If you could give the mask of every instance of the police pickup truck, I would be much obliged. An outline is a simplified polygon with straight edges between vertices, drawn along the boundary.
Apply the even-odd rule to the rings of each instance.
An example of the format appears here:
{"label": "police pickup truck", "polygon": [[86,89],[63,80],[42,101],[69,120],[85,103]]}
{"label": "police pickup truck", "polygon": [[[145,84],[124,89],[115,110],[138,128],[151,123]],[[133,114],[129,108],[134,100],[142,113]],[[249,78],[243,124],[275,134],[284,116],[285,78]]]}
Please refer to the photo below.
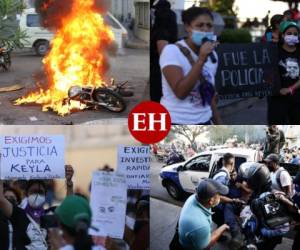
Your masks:
{"label": "police pickup truck", "polygon": [[195,188],[198,184],[201,178],[207,177],[207,178],[212,176],[214,172],[218,170],[222,165],[223,155],[227,153],[232,153],[235,157],[235,166],[237,170],[241,164],[248,161],[257,161],[258,157],[258,151],[250,149],[238,148],[224,148],[211,151],[202,152],[183,162],[170,165],[164,166],[160,172],[160,177],[162,184],[168,191],[169,195],[175,199],[181,199],[184,193],[190,193],[194,192]]}

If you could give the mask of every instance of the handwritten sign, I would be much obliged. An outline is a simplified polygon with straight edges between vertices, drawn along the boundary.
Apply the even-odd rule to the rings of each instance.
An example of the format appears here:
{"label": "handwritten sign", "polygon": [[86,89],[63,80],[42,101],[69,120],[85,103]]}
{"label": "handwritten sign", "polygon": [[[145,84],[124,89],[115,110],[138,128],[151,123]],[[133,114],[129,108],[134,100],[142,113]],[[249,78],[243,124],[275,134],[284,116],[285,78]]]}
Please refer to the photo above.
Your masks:
{"label": "handwritten sign", "polygon": [[126,175],[128,189],[150,189],[150,161],[151,163],[150,146],[118,146],[118,171]]}
{"label": "handwritten sign", "polygon": [[92,210],[92,225],[99,230],[97,231],[91,228],[90,233],[91,235],[100,236],[108,236],[114,238],[122,239],[124,234],[126,213],[127,199],[127,188],[126,179],[124,175],[118,173],[101,171],[95,171],[92,176],[91,193],[90,205]]}
{"label": "handwritten sign", "polygon": [[216,89],[221,99],[229,99],[255,97],[262,97],[277,93],[279,90],[279,81],[277,51],[277,45],[270,43],[250,43],[248,44],[221,44],[217,49],[219,61],[218,69],[216,77]]}
{"label": "handwritten sign", "polygon": [[48,179],[63,178],[65,177],[64,160],[64,137],[61,135],[56,135],[46,136],[48,135],[10,136],[0,136],[0,151],[1,155],[0,166],[0,173],[1,179]]}

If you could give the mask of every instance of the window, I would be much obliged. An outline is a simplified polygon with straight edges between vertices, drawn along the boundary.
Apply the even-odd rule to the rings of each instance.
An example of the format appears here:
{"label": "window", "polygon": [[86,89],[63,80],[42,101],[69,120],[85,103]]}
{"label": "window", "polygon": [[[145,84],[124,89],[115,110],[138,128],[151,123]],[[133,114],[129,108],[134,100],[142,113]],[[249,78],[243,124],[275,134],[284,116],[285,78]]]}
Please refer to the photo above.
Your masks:
{"label": "window", "polygon": [[140,3],[136,3],[137,23],[138,27],[146,29],[149,29],[150,27],[150,12],[149,3],[143,2],[138,2]]}
{"label": "window", "polygon": [[26,23],[27,27],[41,27],[40,23],[40,19],[39,15],[35,14],[31,14],[27,15],[27,18]]}
{"label": "window", "polygon": [[209,172],[209,168],[211,159],[211,155],[203,155],[194,158],[185,165],[185,168],[188,170],[204,172]]}

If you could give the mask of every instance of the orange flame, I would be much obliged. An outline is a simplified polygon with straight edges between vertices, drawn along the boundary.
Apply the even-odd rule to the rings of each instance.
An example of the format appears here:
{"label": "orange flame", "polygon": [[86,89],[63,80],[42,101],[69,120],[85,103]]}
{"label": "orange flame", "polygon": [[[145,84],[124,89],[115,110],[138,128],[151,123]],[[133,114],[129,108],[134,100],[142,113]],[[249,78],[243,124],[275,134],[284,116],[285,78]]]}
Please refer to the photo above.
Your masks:
{"label": "orange flame", "polygon": [[75,0],[71,12],[67,17],[62,17],[62,26],[57,30],[53,39],[50,45],[50,50],[46,57],[43,59],[44,69],[46,73],[49,86],[47,90],[41,89],[15,101],[16,105],[32,103],[41,104],[44,112],[50,109],[63,116],[70,113],[74,109],[82,109],[86,106],[77,101],[71,101],[71,103],[65,103],[64,101],[68,96],[68,92],[69,88],[75,85],[82,86],[90,86],[97,87],[105,85],[104,78],[107,68],[107,58],[104,52],[114,39],[112,31],[106,24],[102,16],[93,9],[94,4],[94,0]]}

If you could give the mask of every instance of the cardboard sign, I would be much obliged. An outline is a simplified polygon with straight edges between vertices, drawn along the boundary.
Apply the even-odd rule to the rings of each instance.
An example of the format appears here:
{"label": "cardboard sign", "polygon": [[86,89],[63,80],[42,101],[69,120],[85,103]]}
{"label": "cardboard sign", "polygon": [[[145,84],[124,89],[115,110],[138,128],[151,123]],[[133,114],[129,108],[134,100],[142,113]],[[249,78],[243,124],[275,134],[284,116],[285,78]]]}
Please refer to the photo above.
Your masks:
{"label": "cardboard sign", "polygon": [[63,178],[65,177],[64,146],[64,136],[60,135],[37,135],[21,136],[17,135],[9,136],[0,136],[0,151],[1,155],[0,166],[0,173],[1,179],[50,179]]}
{"label": "cardboard sign", "polygon": [[118,171],[126,175],[128,189],[150,189],[150,161],[151,163],[150,146],[118,146]]}
{"label": "cardboard sign", "polygon": [[127,199],[127,188],[126,179],[124,175],[118,173],[101,171],[95,171],[92,178],[91,191],[90,205],[92,210],[92,226],[98,229],[98,231],[91,229],[90,232],[91,235],[104,236],[108,236],[114,238],[122,239],[124,234],[126,213]]}
{"label": "cardboard sign", "polygon": [[216,88],[221,100],[222,99],[229,99],[255,97],[262,97],[277,93],[279,91],[280,81],[278,70],[277,45],[270,43],[251,43],[247,44],[222,44],[218,46],[217,50],[219,61],[218,69],[216,77]]}

